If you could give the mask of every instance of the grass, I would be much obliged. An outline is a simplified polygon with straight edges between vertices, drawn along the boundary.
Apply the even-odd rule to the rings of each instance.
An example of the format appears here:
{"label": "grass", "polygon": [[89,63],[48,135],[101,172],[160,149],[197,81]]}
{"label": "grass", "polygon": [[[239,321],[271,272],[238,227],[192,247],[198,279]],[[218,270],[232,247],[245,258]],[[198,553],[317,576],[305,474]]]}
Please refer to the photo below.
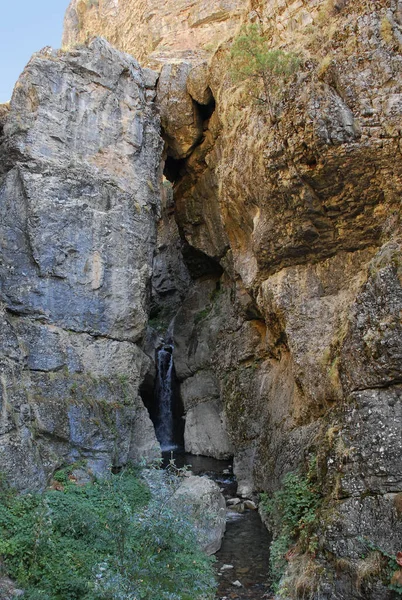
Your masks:
{"label": "grass", "polygon": [[360,541],[364,543],[368,551],[368,556],[364,557],[358,564],[356,572],[357,578],[357,583],[360,587],[366,581],[370,579],[378,580],[382,580],[385,585],[399,596],[402,596],[402,569],[398,562],[396,554],[391,553],[385,550],[366,538],[360,538]]}
{"label": "grass", "polygon": [[317,68],[317,75],[319,79],[322,79],[328,71],[330,67],[333,63],[333,57],[331,54],[327,54],[321,61]]}
{"label": "grass", "polygon": [[80,486],[75,484],[69,467],[56,475],[57,484],[43,494],[27,494],[20,497],[4,485],[0,485],[0,557],[6,574],[25,590],[24,600],[166,600],[208,600],[213,598],[215,587],[211,561],[199,548],[193,524],[185,514],[176,512],[170,500],[177,486],[177,478],[155,469],[148,472],[146,483],[136,471],[128,470],[107,479]]}
{"label": "grass", "polygon": [[388,44],[392,44],[393,42],[393,30],[392,25],[388,18],[386,16],[381,20],[380,27],[380,34],[382,39]]}
{"label": "grass", "polygon": [[357,563],[356,570],[356,587],[360,590],[363,583],[371,579],[371,580],[380,578],[384,567],[384,558],[379,551],[371,551],[366,558],[362,559]]}

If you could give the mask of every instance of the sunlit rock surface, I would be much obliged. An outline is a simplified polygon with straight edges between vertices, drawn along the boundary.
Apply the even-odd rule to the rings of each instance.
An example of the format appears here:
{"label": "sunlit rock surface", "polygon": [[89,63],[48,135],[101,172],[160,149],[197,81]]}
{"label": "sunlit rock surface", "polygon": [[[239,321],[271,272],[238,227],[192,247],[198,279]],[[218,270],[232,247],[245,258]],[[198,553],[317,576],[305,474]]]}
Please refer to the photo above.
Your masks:
{"label": "sunlit rock surface", "polygon": [[138,389],[150,362],[138,345],[144,334],[149,314],[149,287],[155,239],[156,216],[159,211],[159,191],[161,143],[158,118],[152,103],[155,91],[135,60],[117,51],[98,38],[89,45],[67,53],[48,50],[35,54],[17,83],[1,137],[0,227],[2,242],[0,279],[2,309],[1,352],[0,469],[20,488],[43,487],[49,474],[63,463],[85,458],[93,472],[102,473],[131,459],[151,458],[158,450],[149,416],[138,396]]}

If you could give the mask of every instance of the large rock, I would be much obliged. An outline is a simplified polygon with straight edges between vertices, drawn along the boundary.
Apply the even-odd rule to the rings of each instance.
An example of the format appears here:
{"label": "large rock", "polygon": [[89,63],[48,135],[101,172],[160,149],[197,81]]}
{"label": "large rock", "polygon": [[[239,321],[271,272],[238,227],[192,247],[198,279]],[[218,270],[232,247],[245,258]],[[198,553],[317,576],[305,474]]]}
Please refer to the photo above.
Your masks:
{"label": "large rock", "polygon": [[160,111],[162,125],[168,145],[168,152],[175,160],[184,158],[190,154],[193,149],[201,140],[203,133],[203,123],[201,115],[195,102],[187,91],[187,81],[191,68],[191,63],[181,62],[163,65],[159,79],[157,98]]}
{"label": "large rock", "polygon": [[149,288],[155,239],[155,218],[159,210],[159,171],[162,146],[158,120],[153,103],[155,79],[144,73],[134,59],[115,50],[106,42],[97,38],[87,47],[64,53],[46,49],[33,57],[16,85],[4,128],[0,157],[0,201],[2,250],[0,271],[2,312],[1,345],[1,375],[0,468],[18,488],[42,487],[50,473],[61,464],[84,458],[97,474],[135,459],[153,457],[159,452],[153,428],[137,392],[150,362],[137,344],[144,336],[149,310]]}
{"label": "large rock", "polygon": [[206,477],[190,476],[185,478],[183,482],[175,493],[173,497],[175,504],[182,505],[184,511],[189,511],[189,515],[194,521],[196,526],[197,536],[203,550],[209,555],[216,553],[220,549],[222,540],[226,527],[226,502],[217,484]]}
{"label": "large rock", "polygon": [[193,408],[189,409],[186,414],[184,437],[186,451],[192,454],[197,455],[210,456],[219,459],[226,459],[233,456],[234,449],[227,432],[226,418],[221,400],[212,400],[198,404]]}

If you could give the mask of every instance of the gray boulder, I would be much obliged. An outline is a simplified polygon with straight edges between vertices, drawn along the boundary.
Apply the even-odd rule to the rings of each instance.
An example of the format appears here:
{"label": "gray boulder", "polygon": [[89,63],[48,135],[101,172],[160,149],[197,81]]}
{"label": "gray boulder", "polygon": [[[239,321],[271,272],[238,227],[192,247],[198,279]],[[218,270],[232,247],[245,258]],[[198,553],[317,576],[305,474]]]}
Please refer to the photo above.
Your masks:
{"label": "gray boulder", "polygon": [[209,555],[216,553],[221,547],[222,540],[226,527],[226,502],[217,484],[206,477],[201,477],[192,475],[184,479],[182,484],[175,493],[173,498],[175,503],[183,506],[183,510],[188,512],[195,522],[199,541],[204,551]]}

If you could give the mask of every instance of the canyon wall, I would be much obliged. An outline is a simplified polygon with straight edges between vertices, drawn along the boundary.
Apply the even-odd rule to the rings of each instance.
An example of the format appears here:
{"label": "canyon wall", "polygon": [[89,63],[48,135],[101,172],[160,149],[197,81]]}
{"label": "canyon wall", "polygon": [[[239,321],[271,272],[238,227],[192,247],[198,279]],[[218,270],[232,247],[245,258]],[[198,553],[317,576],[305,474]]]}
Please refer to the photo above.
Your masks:
{"label": "canyon wall", "polygon": [[[165,175],[174,183],[174,209],[185,261],[193,282],[172,323],[176,366],[186,418],[185,447],[194,452],[222,457],[233,453],[240,493],[277,490],[285,473],[314,460],[325,507],[316,526],[318,546],[315,556],[301,557],[297,549],[289,560],[287,579],[282,581],[282,595],[291,597],[388,599],[394,596],[379,577],[360,578],[368,545],[392,556],[399,548],[402,531],[399,506],[402,488],[400,462],[402,419],[401,321],[402,295],[400,202],[402,181],[400,127],[402,108],[402,2],[393,1],[251,0],[247,2],[167,2],[161,7],[138,1],[116,2],[106,22],[107,3],[101,0],[88,6],[74,0],[66,14],[65,43],[72,43],[100,33],[122,49],[133,53],[159,69],[158,101],[166,145]],[[263,92],[236,83],[230,73],[230,43],[242,24],[258,24],[270,47],[297,54],[301,65],[292,79],[276,81],[274,94],[275,116],[251,98]]]}
{"label": "canyon wall", "polygon": [[150,280],[160,199],[159,191],[161,143],[158,118],[153,107],[155,73],[142,71],[137,62],[98,38],[87,47],[65,53],[45,49],[32,58],[15,87],[9,110],[3,121],[0,151],[1,308],[1,352],[0,469],[18,489],[43,488],[54,470],[70,462],[85,460],[93,474],[102,474],[129,461],[159,456],[154,429],[137,391],[151,362],[140,348],[148,320]]}
{"label": "canyon wall", "polygon": [[[65,17],[64,52],[44,51],[33,58],[16,87],[10,109],[2,109],[2,297],[4,320],[2,332],[2,469],[20,486],[41,485],[62,461],[87,458],[95,471],[122,464],[131,457],[152,456],[156,438],[138,392],[153,375],[152,354],[159,334],[171,337],[185,417],[185,444],[191,452],[219,457],[233,456],[240,494],[279,489],[285,473],[313,464],[323,503],[315,530],[316,550],[304,555],[297,546],[290,555],[280,597],[290,598],[391,600],[395,596],[384,577],[370,570],[367,547],[385,557],[401,550],[402,310],[401,209],[402,3],[395,0],[313,0],[187,1],[159,4],[138,0],[73,0]],[[265,95],[259,84],[235,83],[231,68],[230,43],[243,24],[258,24],[269,46],[299,56],[299,67],[292,77],[273,80],[271,109],[252,97]],[[98,39],[74,48],[96,35],[104,35],[113,45],[159,70],[159,76]],[[158,108],[165,144],[163,157],[155,104]]]}

